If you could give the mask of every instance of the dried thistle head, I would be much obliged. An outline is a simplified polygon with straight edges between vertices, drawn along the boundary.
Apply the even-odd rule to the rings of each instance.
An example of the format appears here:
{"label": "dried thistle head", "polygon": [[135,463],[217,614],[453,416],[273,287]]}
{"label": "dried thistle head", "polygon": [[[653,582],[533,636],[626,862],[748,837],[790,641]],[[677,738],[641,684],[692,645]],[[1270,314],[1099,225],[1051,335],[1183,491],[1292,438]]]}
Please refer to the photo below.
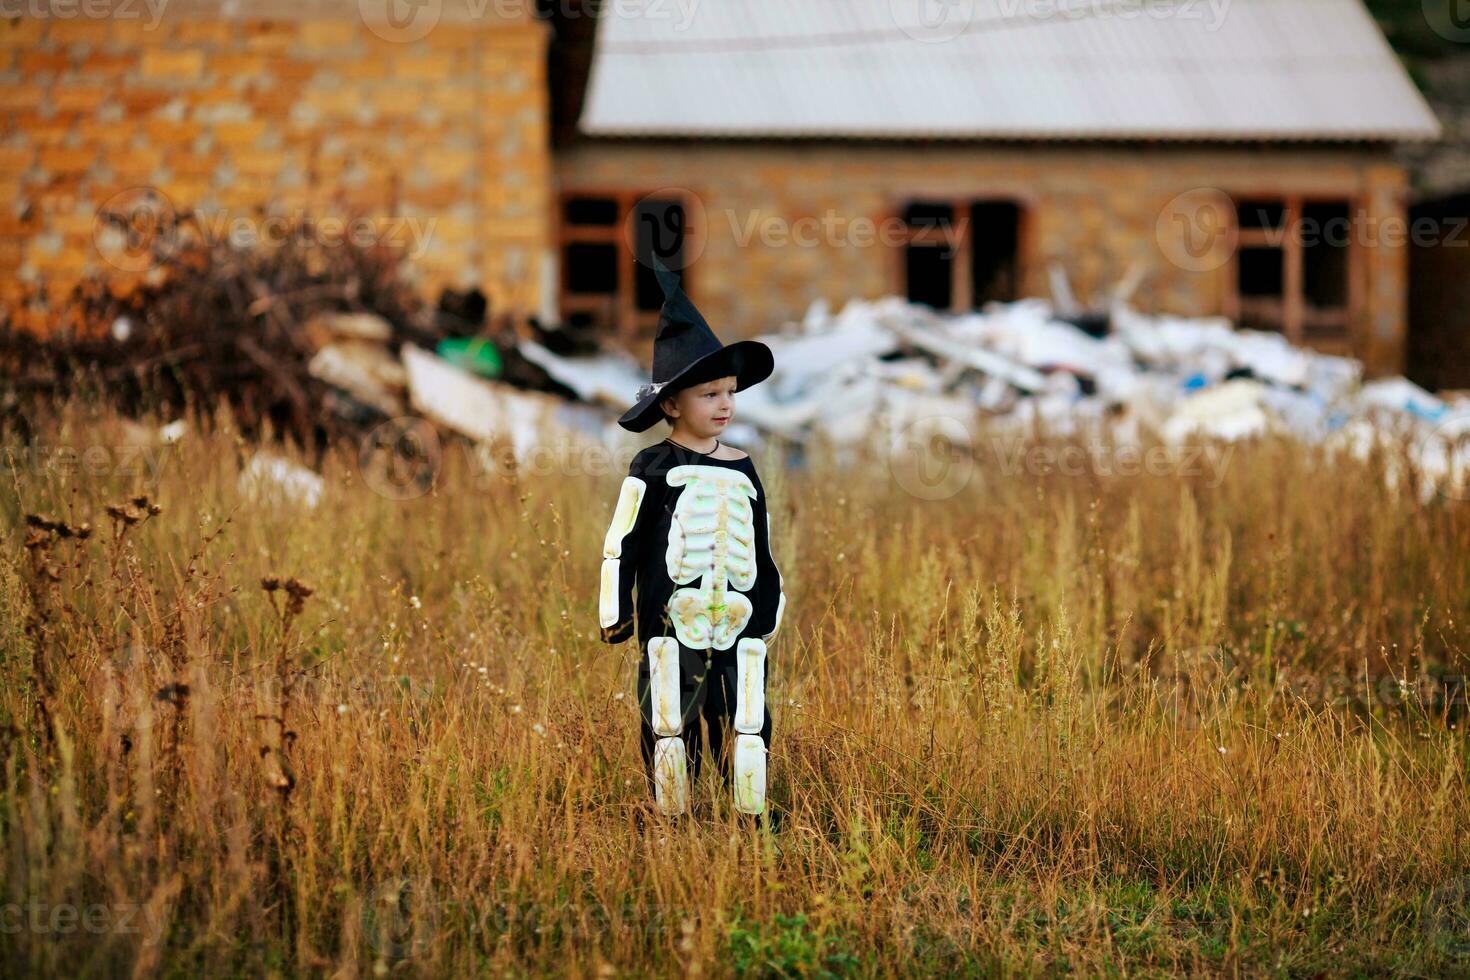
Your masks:
{"label": "dried thistle head", "polygon": [[297,615],[304,609],[304,599],[313,594],[313,590],[303,583],[293,577],[287,581],[286,588],[289,596],[286,607],[286,612],[291,616]]}
{"label": "dried thistle head", "polygon": [[139,523],[140,517],[130,511],[126,505],[111,504],[106,506],[105,510],[109,517],[115,521],[123,523],[126,527]]}
{"label": "dried thistle head", "polygon": [[277,576],[264,576],[260,581],[262,589],[268,592],[274,592],[280,588],[280,582]]}

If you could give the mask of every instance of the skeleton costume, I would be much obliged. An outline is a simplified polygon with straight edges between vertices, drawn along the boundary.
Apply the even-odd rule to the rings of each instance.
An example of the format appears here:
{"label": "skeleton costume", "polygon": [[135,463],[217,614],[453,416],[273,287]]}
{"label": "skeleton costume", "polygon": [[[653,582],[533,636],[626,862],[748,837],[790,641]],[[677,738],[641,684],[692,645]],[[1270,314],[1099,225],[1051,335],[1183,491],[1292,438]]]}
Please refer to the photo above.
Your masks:
{"label": "skeleton costume", "polygon": [[[651,790],[663,812],[680,813],[686,809],[689,779],[698,777],[702,752],[701,715],[709,727],[709,750],[742,813],[760,813],[765,809],[766,757],[773,725],[765,699],[767,645],[777,633],[785,604],[782,578],[772,558],[766,496],[752,458],[719,459],[666,440],[636,454],[623,481],[604,542],[599,599],[601,638],[610,644],[626,641],[636,632],[641,654],[637,684],[641,716],[641,753]],[[733,374],[739,391],[768,377],[774,364],[768,346],[751,340],[723,347],[680,287],[676,277],[655,260],[659,281],[666,297],[655,339],[653,383],[640,389],[637,402],[618,422],[631,431],[644,431],[663,418],[657,401],[679,389]]]}

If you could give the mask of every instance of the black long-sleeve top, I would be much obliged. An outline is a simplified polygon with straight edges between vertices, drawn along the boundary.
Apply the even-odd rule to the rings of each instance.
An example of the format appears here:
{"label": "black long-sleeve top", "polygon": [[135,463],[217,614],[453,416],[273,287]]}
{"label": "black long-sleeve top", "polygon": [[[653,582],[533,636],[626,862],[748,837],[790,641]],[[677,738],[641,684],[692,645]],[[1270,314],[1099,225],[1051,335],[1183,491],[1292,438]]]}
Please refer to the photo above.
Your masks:
{"label": "black long-sleeve top", "polygon": [[624,642],[636,630],[641,648],[654,636],[674,636],[690,648],[726,650],[746,636],[769,642],[776,633],[785,605],[782,577],[772,557],[766,496],[751,456],[725,461],[665,441],[641,450],[630,463],[604,543],[599,600],[601,639],[608,643]]}

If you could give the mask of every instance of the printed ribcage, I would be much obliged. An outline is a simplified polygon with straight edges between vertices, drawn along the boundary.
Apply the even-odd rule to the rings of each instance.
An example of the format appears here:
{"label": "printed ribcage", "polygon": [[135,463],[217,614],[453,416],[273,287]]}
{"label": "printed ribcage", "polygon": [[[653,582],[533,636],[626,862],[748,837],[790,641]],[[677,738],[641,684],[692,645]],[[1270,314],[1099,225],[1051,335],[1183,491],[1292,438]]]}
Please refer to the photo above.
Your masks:
{"label": "printed ribcage", "polygon": [[748,620],[752,610],[748,598],[731,590],[750,591],[756,580],[753,506],[756,490],[747,476],[739,471],[704,465],[683,465],[671,469],[666,479],[671,487],[685,487],[677,500],[671,522],[666,559],[669,578],[679,586],[698,582],[698,587],[678,589],[670,599],[670,610],[676,634],[687,647],[728,649]]}

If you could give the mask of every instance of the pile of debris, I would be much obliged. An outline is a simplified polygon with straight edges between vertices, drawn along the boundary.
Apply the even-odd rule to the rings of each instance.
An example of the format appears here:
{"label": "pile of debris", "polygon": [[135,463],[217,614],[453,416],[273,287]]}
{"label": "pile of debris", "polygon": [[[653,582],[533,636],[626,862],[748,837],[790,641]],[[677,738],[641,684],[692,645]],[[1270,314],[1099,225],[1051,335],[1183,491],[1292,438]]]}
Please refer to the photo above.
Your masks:
{"label": "pile of debris", "polygon": [[[375,441],[387,423],[431,426],[485,450],[504,447],[523,463],[533,452],[627,447],[634,440],[615,424],[648,372],[628,354],[605,350],[593,332],[490,316],[482,293],[446,291],[434,310],[420,300],[401,271],[402,253],[373,246],[312,244],[315,236],[291,234],[282,246],[246,249],[204,237],[171,243],[150,283],[120,297],[98,280],[80,286],[67,307],[71,323],[41,340],[0,323],[0,409],[25,437],[27,410],[37,400],[90,388],[123,410],[213,408],[216,398],[228,400],[245,435],[281,434],[318,453],[343,439],[362,447]],[[969,436],[983,430],[1022,437],[1083,437],[1123,444],[1243,439],[1273,432],[1363,455],[1384,448],[1415,472],[1421,488],[1470,492],[1470,404],[1443,400],[1401,378],[1364,382],[1358,361],[1295,348],[1278,334],[1236,329],[1225,319],[1143,315],[1128,305],[1132,276],[1111,295],[1082,310],[1061,281],[1052,283],[1057,305],[1035,298],[953,315],[895,297],[849,301],[837,314],[819,299],[798,322],[758,338],[776,353],[771,379],[740,394],[730,441],[753,449],[772,436],[796,451],[816,439],[843,449],[872,442],[891,450],[937,430]],[[247,472],[279,484],[280,458],[266,458]]]}
{"label": "pile of debris", "polygon": [[[145,279],[125,292],[104,276],[85,280],[57,307],[43,332],[0,309],[0,415],[23,440],[42,405],[74,395],[98,399],[133,417],[149,412],[175,419],[194,407],[208,417],[222,400],[245,437],[287,439],[319,457],[332,443],[359,443],[384,421],[414,412],[455,414],[445,403],[453,400],[473,424],[447,426],[475,438],[496,421],[566,410],[575,395],[517,352],[523,334],[537,330],[491,314],[481,291],[444,290],[436,309],[427,306],[406,277],[403,251],[347,239],[338,244],[289,228],[278,245],[245,245],[207,235],[194,215],[184,215],[168,239],[154,242],[158,252]],[[551,339],[565,350],[587,349],[561,330]]]}
{"label": "pile of debris", "polygon": [[[1234,440],[1275,433],[1350,451],[1361,458],[1376,447],[1403,456],[1419,475],[1422,492],[1470,493],[1470,401],[1444,401],[1401,377],[1364,382],[1359,361],[1297,348],[1277,333],[1235,329],[1227,319],[1144,315],[1120,300],[1081,327],[1043,300],[1032,299],[951,315],[892,296],[873,301],[851,300],[835,315],[824,301],[813,302],[802,322],[757,338],[774,349],[776,368],[768,381],[739,394],[737,414],[744,431],[730,433],[731,441],[755,445],[768,435],[799,445],[818,436],[842,448],[872,439],[892,448],[942,421],[951,433],[1008,432],[1024,437],[1093,437],[1133,446],[1148,438],[1177,446],[1187,441]],[[618,413],[628,406],[645,372],[624,357],[564,358],[523,343],[522,352],[583,397]],[[609,422],[608,441],[621,439]]]}

